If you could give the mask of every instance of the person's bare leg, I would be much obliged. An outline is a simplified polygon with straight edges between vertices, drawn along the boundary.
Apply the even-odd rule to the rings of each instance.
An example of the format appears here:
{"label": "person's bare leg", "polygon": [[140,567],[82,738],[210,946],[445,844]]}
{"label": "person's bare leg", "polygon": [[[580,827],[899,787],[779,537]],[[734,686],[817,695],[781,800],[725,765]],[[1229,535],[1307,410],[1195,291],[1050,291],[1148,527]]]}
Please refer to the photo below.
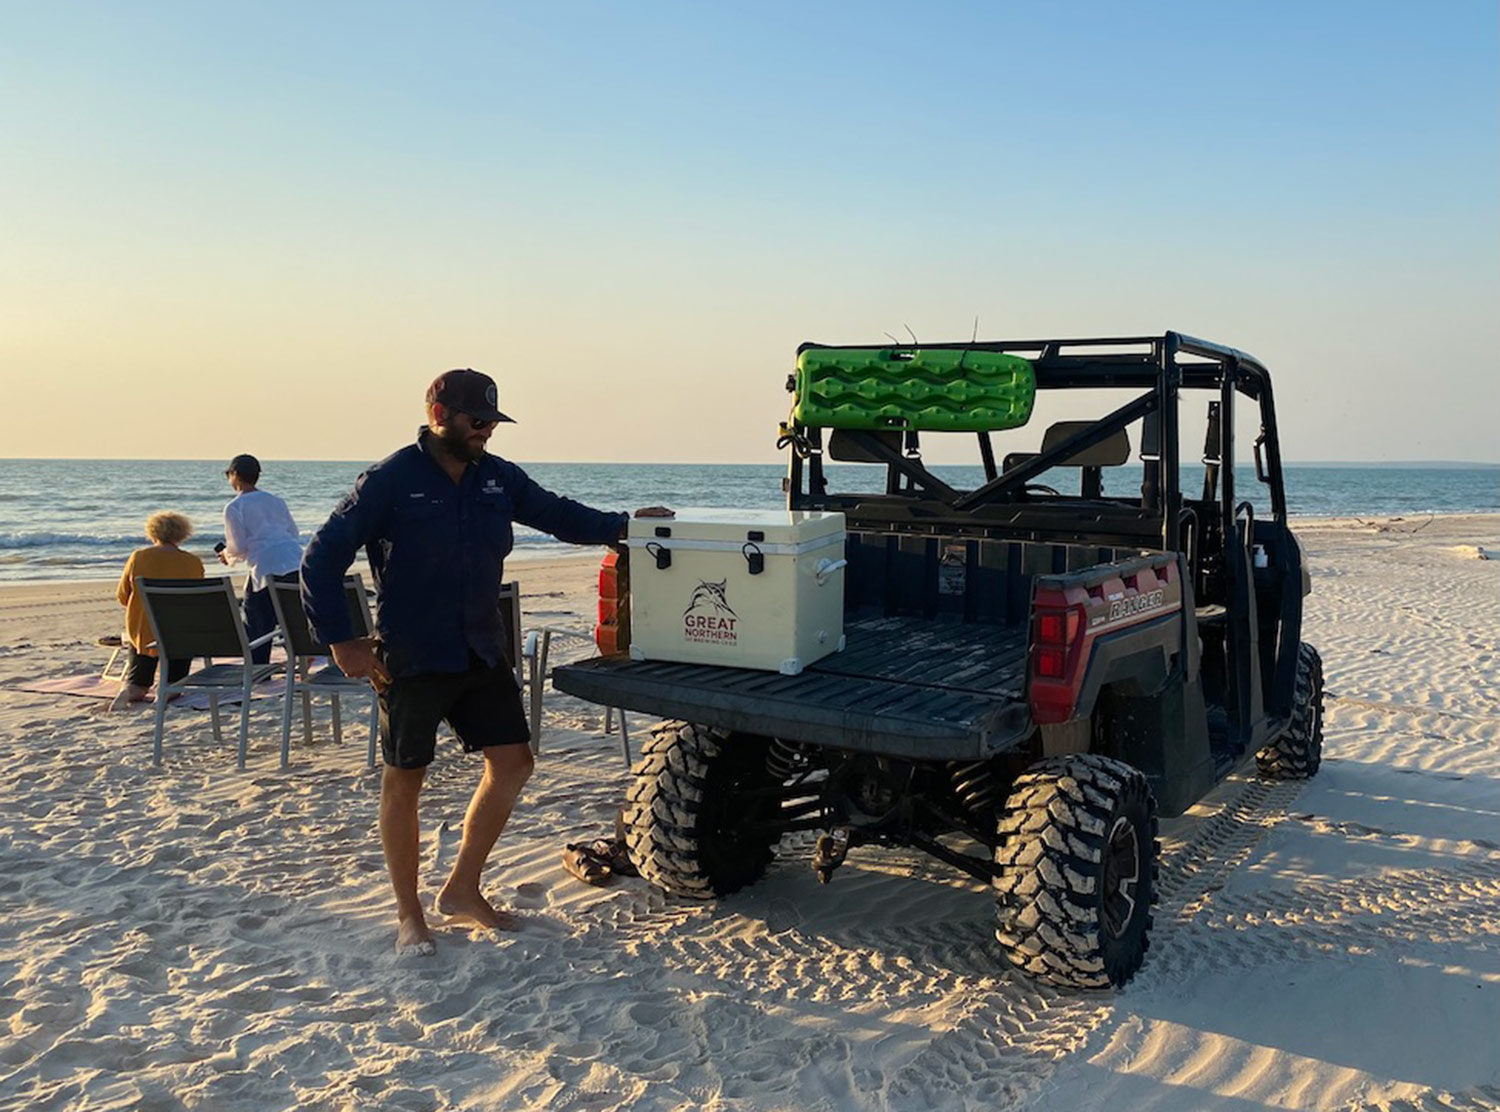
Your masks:
{"label": "person's bare leg", "polygon": [[483,777],[472,798],[465,817],[460,848],[451,872],[437,899],[437,909],[441,914],[489,928],[516,929],[517,923],[514,916],[493,907],[483,896],[480,889],[481,874],[489,854],[506,824],[522,788],[532,772],[533,759],[528,745],[514,744],[483,749],[485,764]]}
{"label": "person's bare leg", "polygon": [[418,897],[419,841],[418,801],[426,769],[401,769],[387,765],[383,772],[379,824],[381,839],[389,875],[396,899],[398,918],[396,949],[399,954],[429,954],[434,952],[434,943]]}

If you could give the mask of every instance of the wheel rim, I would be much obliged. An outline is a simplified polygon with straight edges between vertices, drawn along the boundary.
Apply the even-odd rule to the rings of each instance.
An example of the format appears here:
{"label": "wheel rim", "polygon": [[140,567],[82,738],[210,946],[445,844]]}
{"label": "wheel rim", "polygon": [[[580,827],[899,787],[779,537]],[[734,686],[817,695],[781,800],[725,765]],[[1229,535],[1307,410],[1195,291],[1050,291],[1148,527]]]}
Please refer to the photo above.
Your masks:
{"label": "wheel rim", "polygon": [[1117,938],[1124,934],[1130,925],[1136,910],[1138,888],[1141,874],[1138,836],[1134,825],[1127,817],[1118,817],[1111,830],[1104,863],[1103,889],[1101,909],[1104,927],[1111,936]]}

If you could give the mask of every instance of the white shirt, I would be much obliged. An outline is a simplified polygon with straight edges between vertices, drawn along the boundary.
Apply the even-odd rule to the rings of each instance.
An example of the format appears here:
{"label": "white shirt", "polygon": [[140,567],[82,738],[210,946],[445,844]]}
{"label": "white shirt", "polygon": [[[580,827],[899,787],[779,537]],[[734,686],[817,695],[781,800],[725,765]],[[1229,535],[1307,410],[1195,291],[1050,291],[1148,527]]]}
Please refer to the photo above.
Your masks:
{"label": "white shirt", "polygon": [[259,590],[264,588],[269,577],[297,570],[303,557],[300,535],[284,500],[267,492],[252,490],[242,492],[226,505],[224,512],[225,536],[225,557],[232,563],[244,560],[249,564],[248,590]]}

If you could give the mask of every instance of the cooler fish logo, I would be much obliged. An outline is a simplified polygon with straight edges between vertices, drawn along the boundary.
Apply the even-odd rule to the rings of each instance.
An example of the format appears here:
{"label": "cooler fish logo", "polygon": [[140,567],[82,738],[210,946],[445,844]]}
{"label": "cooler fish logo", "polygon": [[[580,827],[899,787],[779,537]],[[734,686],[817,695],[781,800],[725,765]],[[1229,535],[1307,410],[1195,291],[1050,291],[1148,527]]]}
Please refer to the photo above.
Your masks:
{"label": "cooler fish logo", "polygon": [[683,614],[685,640],[692,643],[705,644],[732,645],[737,643],[736,625],[738,617],[726,600],[727,579],[716,582],[699,581]]}
{"label": "cooler fish logo", "polygon": [[738,617],[728,604],[726,598],[727,579],[713,583],[700,581],[692,596],[690,603],[684,612],[685,616],[704,604],[711,606],[715,612],[734,618]]}

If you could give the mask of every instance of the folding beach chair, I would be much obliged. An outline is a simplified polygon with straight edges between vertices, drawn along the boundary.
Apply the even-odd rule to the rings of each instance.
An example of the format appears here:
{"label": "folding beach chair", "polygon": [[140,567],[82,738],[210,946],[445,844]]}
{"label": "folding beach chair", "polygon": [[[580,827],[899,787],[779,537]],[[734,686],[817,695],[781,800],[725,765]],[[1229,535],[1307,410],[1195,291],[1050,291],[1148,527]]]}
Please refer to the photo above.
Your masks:
{"label": "folding beach chair", "polygon": [[[157,679],[153,763],[161,763],[165,713],[173,695],[188,690],[208,691],[215,741],[223,743],[218,701],[224,693],[238,688],[241,704],[237,767],[245,768],[250,700],[254,683],[273,674],[277,665],[252,663],[250,651],[274,638],[274,632],[249,642],[233,585],[227,576],[202,579],[172,579],[144,577],[136,581],[155,640],[154,644],[161,662]],[[174,682],[168,682],[166,660],[204,657],[205,667]],[[213,664],[215,657],[238,658],[236,663]]]}
{"label": "folding beach chair", "polygon": [[520,586],[516,580],[501,584],[499,605],[507,629],[508,641],[506,648],[507,661],[512,668],[518,688],[528,699],[528,720],[531,736],[531,748],[535,754],[539,747],[541,711],[540,685],[536,682],[536,662],[535,633],[523,640]]}
{"label": "folding beach chair", "polygon": [[102,680],[114,680],[122,683],[126,681],[129,669],[129,654],[126,650],[128,643],[127,639],[119,634],[101,635],[96,640],[96,645],[112,650],[100,674]]}
{"label": "folding beach chair", "polygon": [[[311,698],[314,693],[329,694],[332,700],[332,724],[335,744],[342,743],[341,696],[347,694],[368,696],[370,700],[367,764],[373,768],[379,733],[379,695],[367,679],[346,676],[331,662],[314,672],[311,665],[315,658],[331,656],[328,647],[316,640],[309,625],[301,598],[299,576],[293,572],[270,581],[271,598],[287,652],[286,684],[281,729],[281,768],[288,767],[293,698],[300,695],[304,741],[310,745],[312,741],[311,716]],[[345,604],[356,636],[369,636],[375,631],[368,599],[361,576],[350,574],[343,581]]]}

